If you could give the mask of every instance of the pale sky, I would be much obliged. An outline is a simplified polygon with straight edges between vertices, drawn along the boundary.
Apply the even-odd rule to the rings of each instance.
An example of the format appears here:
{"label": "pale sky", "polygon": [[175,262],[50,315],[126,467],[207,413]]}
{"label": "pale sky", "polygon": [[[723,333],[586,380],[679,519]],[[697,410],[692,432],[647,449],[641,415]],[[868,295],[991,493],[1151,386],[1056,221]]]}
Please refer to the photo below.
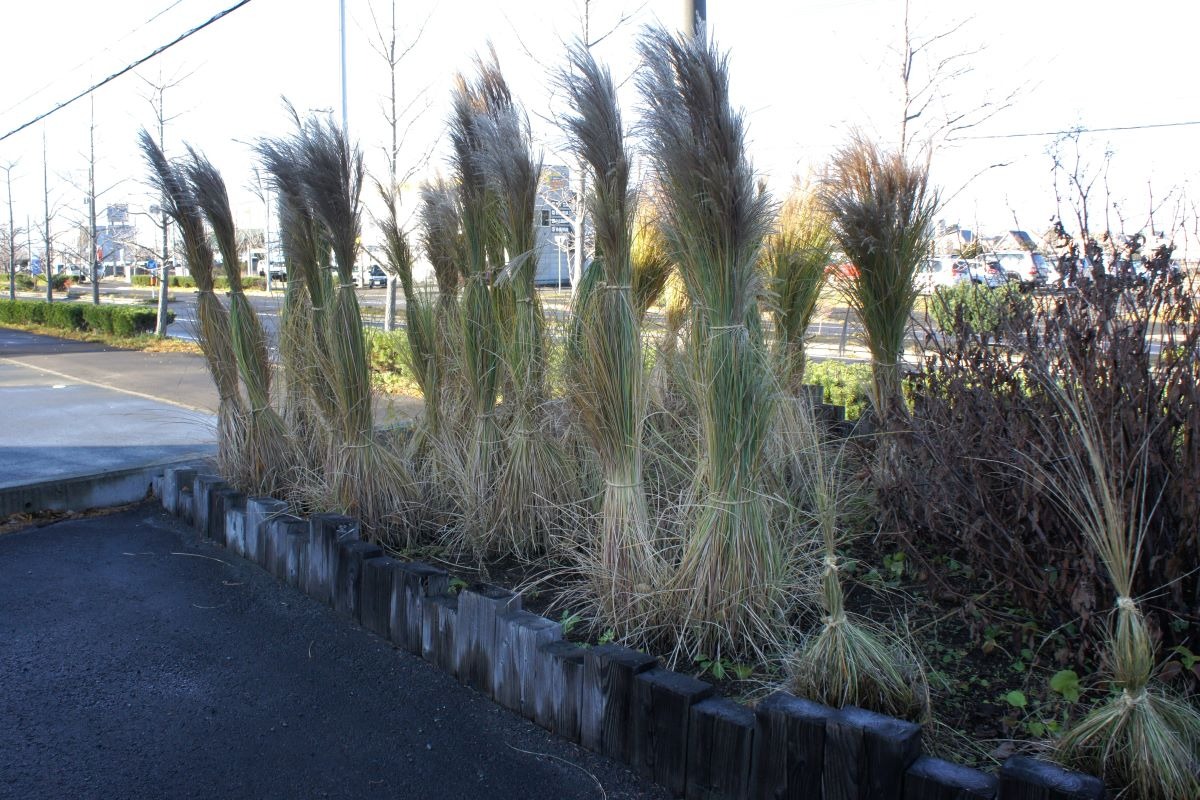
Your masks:
{"label": "pale sky", "polygon": [[[962,135],[1011,137],[962,139],[935,152],[932,177],[948,202],[939,217],[993,234],[1018,224],[1040,234],[1055,209],[1049,136],[1013,136],[1075,127],[1106,128],[1200,121],[1200,95],[1193,86],[1192,53],[1200,10],[1189,0],[1012,0],[984,3],[912,0],[911,29],[918,40],[964,25],[929,48],[934,61],[958,54],[970,72],[942,85],[937,106],[947,113],[964,112],[1017,91],[1010,107]],[[95,94],[97,184],[100,208],[123,201],[140,211],[152,203],[134,140],[138,127],[154,123],[145,80],[183,78],[167,95],[167,150],[178,154],[184,140],[205,152],[224,173],[242,226],[262,227],[263,206],[251,193],[253,159],[247,142],[289,132],[280,98],[286,96],[300,109],[341,109],[337,0],[255,0]],[[710,29],[730,57],[734,102],[748,113],[753,164],[780,193],[795,175],[820,166],[855,126],[892,144],[899,137],[903,0],[708,0]],[[434,169],[444,164],[443,137],[451,77],[492,41],[516,96],[529,112],[548,163],[567,161],[551,117],[563,110],[548,75],[561,65],[562,43],[581,33],[585,0],[534,3],[526,0],[397,0],[399,39],[406,45],[425,27],[399,71],[400,103],[424,110],[409,131],[400,161],[410,165],[432,151]],[[0,136],[234,4],[236,0],[4,1],[5,46],[0,52]],[[1173,215],[1195,219],[1193,185],[1200,174],[1200,125],[1084,134],[1083,159],[1097,168],[1109,150],[1108,193],[1130,230],[1142,228],[1154,193],[1159,228]],[[42,217],[42,134],[47,140],[54,227],[65,229],[84,217],[90,103],[86,98],[0,143],[0,166],[16,160],[12,188],[17,225]],[[379,109],[386,89],[386,66],[372,48],[371,6],[384,26],[390,24],[391,0],[348,0],[349,127],[368,155],[368,168],[383,173],[381,147],[387,134]],[[636,69],[632,45],[643,23],[678,24],[681,0],[592,0],[588,5],[593,39],[627,17],[594,51],[623,80]],[[626,120],[637,121],[637,98],[630,80],[624,99]],[[1104,186],[1097,180],[1092,215],[1104,215]],[[0,223],[7,224],[7,204],[0,174]]]}

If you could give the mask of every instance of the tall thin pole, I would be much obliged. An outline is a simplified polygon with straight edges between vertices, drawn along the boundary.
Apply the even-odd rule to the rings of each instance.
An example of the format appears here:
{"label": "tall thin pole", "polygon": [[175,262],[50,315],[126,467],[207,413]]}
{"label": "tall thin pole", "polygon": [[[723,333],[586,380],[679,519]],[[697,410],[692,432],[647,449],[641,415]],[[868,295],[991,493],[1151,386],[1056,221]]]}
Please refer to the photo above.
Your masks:
{"label": "tall thin pole", "polygon": [[46,299],[48,303],[53,301],[53,276],[52,272],[53,262],[51,243],[49,203],[48,180],[48,165],[46,135],[45,128],[43,128],[43,166],[44,188],[44,229],[45,255],[44,270],[47,281]]}
{"label": "tall thin pole", "polygon": [[347,80],[347,50],[346,9],[345,0],[339,0],[340,32],[340,55],[341,77],[341,114],[343,131],[348,131],[348,103]]}
{"label": "tall thin pole", "polygon": [[707,21],[706,0],[683,0],[683,23],[680,30],[688,36],[694,36],[698,29],[703,29]]}

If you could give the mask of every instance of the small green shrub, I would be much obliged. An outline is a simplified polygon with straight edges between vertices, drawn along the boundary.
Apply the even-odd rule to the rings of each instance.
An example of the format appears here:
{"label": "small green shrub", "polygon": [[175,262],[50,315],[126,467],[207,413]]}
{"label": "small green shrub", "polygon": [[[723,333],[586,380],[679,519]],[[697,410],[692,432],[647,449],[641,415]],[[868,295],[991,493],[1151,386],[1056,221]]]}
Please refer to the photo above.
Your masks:
{"label": "small green shrub", "polygon": [[195,288],[196,284],[194,278],[191,276],[181,276],[178,275],[169,277],[169,286],[175,288]]}
{"label": "small green shrub", "polygon": [[808,362],[805,370],[804,382],[808,384],[817,384],[823,386],[825,402],[845,406],[847,419],[858,419],[870,403],[869,396],[872,374],[870,364],[865,362],[845,362],[834,360]]}
{"label": "small green shrub", "polygon": [[[154,332],[156,326],[157,315],[155,309],[115,305],[97,305],[67,302],[49,303],[42,301],[0,301],[0,324],[36,324],[66,330],[87,330],[103,334],[125,337]],[[168,324],[174,320],[174,312],[168,312]]]}
{"label": "small green shrub", "polygon": [[153,276],[147,275],[136,275],[132,277],[132,286],[147,287],[152,285],[152,280]]}
{"label": "small green shrub", "polygon": [[21,300],[6,301],[0,302],[0,322],[11,324],[43,324],[45,317],[45,311],[46,303],[37,301]]}
{"label": "small green shrub", "polygon": [[972,333],[997,337],[1008,321],[1028,314],[1032,307],[1031,299],[1015,284],[1007,284],[993,289],[988,287],[964,282],[951,287],[937,289],[929,300],[928,311],[938,329],[946,333]]}
{"label": "small green shrub", "polygon": [[99,333],[112,334],[112,317],[109,306],[88,304],[83,309],[84,328]]}
{"label": "small green shrub", "polygon": [[65,291],[68,287],[68,283],[72,278],[70,275],[54,275],[51,280],[52,284],[52,289],[55,291]]}
{"label": "small green shrub", "polygon": [[36,289],[36,282],[33,277],[25,273],[18,273],[14,279],[15,286],[18,290],[29,291]]}
{"label": "small green shrub", "polygon": [[72,330],[79,330],[83,328],[83,307],[74,303],[52,303],[47,305],[44,311],[44,324],[50,327]]}

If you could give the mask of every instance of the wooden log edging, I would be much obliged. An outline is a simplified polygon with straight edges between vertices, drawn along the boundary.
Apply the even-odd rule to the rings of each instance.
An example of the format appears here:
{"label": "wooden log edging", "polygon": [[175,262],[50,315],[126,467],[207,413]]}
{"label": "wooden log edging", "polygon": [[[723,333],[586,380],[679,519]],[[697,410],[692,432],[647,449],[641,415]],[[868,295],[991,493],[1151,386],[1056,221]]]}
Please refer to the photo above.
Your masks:
{"label": "wooden log edging", "polygon": [[483,583],[453,593],[446,570],[418,562],[403,562],[384,555],[379,547],[363,541],[357,520],[338,514],[315,514],[306,521],[287,513],[286,506],[268,498],[246,498],[215,475],[171,467],[155,482],[164,508],[192,525],[200,536],[254,561],[281,580],[355,620],[366,629],[451,674],[551,732],[623,762],[679,797],[709,800],[764,798],[775,800],[1105,800],[1105,787],[1098,778],[1025,756],[1010,756],[996,775],[922,755],[920,725],[856,708],[835,709],[779,691],[750,707],[713,694],[710,684],[660,667],[654,657],[617,645],[586,646],[563,640],[561,624],[521,609],[521,595]]}

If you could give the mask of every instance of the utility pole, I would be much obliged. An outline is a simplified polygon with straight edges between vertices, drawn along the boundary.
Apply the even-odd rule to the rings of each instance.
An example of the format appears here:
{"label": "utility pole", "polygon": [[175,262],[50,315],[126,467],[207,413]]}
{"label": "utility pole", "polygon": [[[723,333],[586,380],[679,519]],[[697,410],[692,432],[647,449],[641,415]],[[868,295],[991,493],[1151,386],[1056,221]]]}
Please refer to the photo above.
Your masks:
{"label": "utility pole", "polygon": [[689,37],[695,36],[698,30],[703,31],[707,21],[706,8],[707,4],[706,0],[683,0],[683,24],[680,30]]}
{"label": "utility pole", "polygon": [[47,302],[53,302],[53,261],[51,243],[48,179],[48,168],[46,132],[43,126],[43,166],[44,188],[44,221],[45,261],[43,267],[47,281],[46,298]]}
{"label": "utility pole", "polygon": [[343,133],[348,136],[348,104],[347,81],[347,59],[346,8],[345,0],[339,0],[340,44],[341,90],[341,112]]}

